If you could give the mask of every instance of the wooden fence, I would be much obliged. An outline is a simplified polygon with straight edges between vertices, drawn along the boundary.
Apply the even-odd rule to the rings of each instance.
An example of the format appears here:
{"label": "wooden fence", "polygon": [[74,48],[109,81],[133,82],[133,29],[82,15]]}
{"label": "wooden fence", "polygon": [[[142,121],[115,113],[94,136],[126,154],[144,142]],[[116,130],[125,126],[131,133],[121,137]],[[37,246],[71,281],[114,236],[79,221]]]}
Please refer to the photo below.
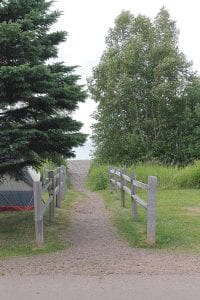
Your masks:
{"label": "wooden fence", "polygon": [[[45,211],[49,206],[49,221],[54,223],[55,213],[55,207],[61,208],[61,203],[64,198],[66,187],[66,166],[61,166],[55,170],[47,172],[47,177],[43,179],[43,183],[40,181],[34,182],[33,186],[34,198],[34,208],[35,222],[36,244],[38,246],[42,246],[44,242],[43,223],[43,219]],[[42,197],[42,193],[48,192],[49,197],[45,202]]]}
{"label": "wooden fence", "polygon": [[[112,169],[109,168],[109,174],[110,188],[111,192],[114,190],[117,198],[117,190],[120,189],[121,191],[121,206],[125,208],[125,194],[128,193],[131,197],[132,215],[134,220],[138,219],[137,205],[143,206],[142,207],[147,210],[147,243],[151,245],[155,244],[156,238],[156,197],[157,177],[153,176],[148,176],[148,184],[146,184],[137,180],[136,179],[135,175],[130,176],[126,175],[125,167],[121,170],[116,168]],[[148,199],[147,203],[136,194],[136,188],[140,188],[148,192]]]}

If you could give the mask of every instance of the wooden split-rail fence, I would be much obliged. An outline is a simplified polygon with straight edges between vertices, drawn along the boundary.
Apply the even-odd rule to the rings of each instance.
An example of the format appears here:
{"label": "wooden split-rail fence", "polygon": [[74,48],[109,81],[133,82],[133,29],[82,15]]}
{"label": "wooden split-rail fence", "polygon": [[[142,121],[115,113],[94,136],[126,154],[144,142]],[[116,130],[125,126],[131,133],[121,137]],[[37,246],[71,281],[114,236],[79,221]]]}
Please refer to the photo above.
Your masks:
{"label": "wooden split-rail fence", "polygon": [[[43,179],[43,182],[39,181],[33,183],[34,205],[35,226],[36,240],[36,245],[40,247],[44,242],[43,220],[45,212],[49,207],[49,221],[54,223],[55,213],[55,207],[61,208],[61,203],[64,198],[65,193],[66,189],[66,166],[61,166],[53,171],[48,171],[47,177]],[[42,198],[44,193],[48,193],[48,198],[46,201]]]}
{"label": "wooden split-rail fence", "polygon": [[[127,193],[130,195],[131,199],[132,215],[134,220],[137,220],[138,216],[137,205],[143,206],[142,207],[147,210],[147,243],[151,245],[155,244],[156,240],[156,197],[157,177],[153,176],[148,176],[148,184],[146,184],[137,180],[136,179],[135,175],[130,176],[126,175],[126,171],[124,166],[121,171],[115,167],[114,169],[109,168],[109,173],[110,189],[111,193],[114,189],[117,199],[118,195],[117,192],[119,188],[121,191],[121,206],[125,208],[125,194]],[[146,202],[142,199],[136,194],[136,189],[139,188],[148,192],[148,201]]]}

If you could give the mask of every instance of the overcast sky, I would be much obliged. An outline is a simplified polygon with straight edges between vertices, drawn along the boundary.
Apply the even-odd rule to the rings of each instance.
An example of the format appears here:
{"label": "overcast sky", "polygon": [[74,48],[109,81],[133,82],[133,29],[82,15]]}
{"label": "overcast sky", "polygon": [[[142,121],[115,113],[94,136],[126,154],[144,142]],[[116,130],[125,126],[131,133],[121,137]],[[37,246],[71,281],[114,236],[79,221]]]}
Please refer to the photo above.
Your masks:
{"label": "overcast sky", "polygon": [[[105,48],[105,38],[108,32],[109,27],[113,26],[115,18],[119,15],[122,10],[130,10],[134,15],[143,14],[149,17],[154,18],[162,6],[165,6],[169,11],[172,19],[177,20],[177,26],[180,31],[180,48],[186,55],[188,59],[193,61],[194,65],[194,69],[200,71],[200,43],[199,39],[200,19],[199,15],[200,11],[200,2],[196,0],[185,1],[177,0],[115,0],[56,0],[54,6],[56,8],[63,11],[63,15],[57,24],[55,29],[61,29],[68,32],[68,37],[67,42],[60,46],[59,59],[64,61],[69,65],[77,65],[82,66],[77,70],[82,77],[84,83],[86,83],[86,78],[92,74],[92,68],[98,64],[101,55]],[[80,109],[76,112],[75,117],[84,123],[83,131],[87,133],[91,132],[90,127],[92,120],[90,116],[95,107],[94,101],[88,99],[85,104],[81,104]]]}

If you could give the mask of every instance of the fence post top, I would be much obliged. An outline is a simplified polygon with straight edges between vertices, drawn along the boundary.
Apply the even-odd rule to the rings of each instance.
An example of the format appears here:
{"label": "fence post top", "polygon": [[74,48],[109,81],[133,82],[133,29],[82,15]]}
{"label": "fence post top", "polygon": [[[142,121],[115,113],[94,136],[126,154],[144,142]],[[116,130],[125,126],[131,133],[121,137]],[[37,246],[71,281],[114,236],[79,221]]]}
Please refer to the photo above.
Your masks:
{"label": "fence post top", "polygon": [[40,181],[33,181],[33,185],[40,185],[41,184],[42,186],[42,182]]}
{"label": "fence post top", "polygon": [[152,180],[151,181],[157,182],[157,176],[148,176],[148,180]]}
{"label": "fence post top", "polygon": [[133,173],[130,175],[131,181],[136,180],[136,175],[137,174]]}

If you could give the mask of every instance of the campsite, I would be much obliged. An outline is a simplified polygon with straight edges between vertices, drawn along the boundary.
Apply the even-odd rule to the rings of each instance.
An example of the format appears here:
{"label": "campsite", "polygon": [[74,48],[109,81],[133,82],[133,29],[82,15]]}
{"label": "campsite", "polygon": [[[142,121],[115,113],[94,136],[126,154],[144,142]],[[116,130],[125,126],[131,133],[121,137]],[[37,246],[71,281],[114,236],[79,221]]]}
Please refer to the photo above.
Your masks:
{"label": "campsite", "polygon": [[67,1],[63,0],[1,0],[0,5],[0,298],[4,300],[20,299],[77,300],[128,299],[177,300],[199,299],[200,289],[200,127],[200,73],[198,34],[200,4],[196,1],[184,2],[160,0],[147,1],[117,0],[102,1],[84,0]]}

